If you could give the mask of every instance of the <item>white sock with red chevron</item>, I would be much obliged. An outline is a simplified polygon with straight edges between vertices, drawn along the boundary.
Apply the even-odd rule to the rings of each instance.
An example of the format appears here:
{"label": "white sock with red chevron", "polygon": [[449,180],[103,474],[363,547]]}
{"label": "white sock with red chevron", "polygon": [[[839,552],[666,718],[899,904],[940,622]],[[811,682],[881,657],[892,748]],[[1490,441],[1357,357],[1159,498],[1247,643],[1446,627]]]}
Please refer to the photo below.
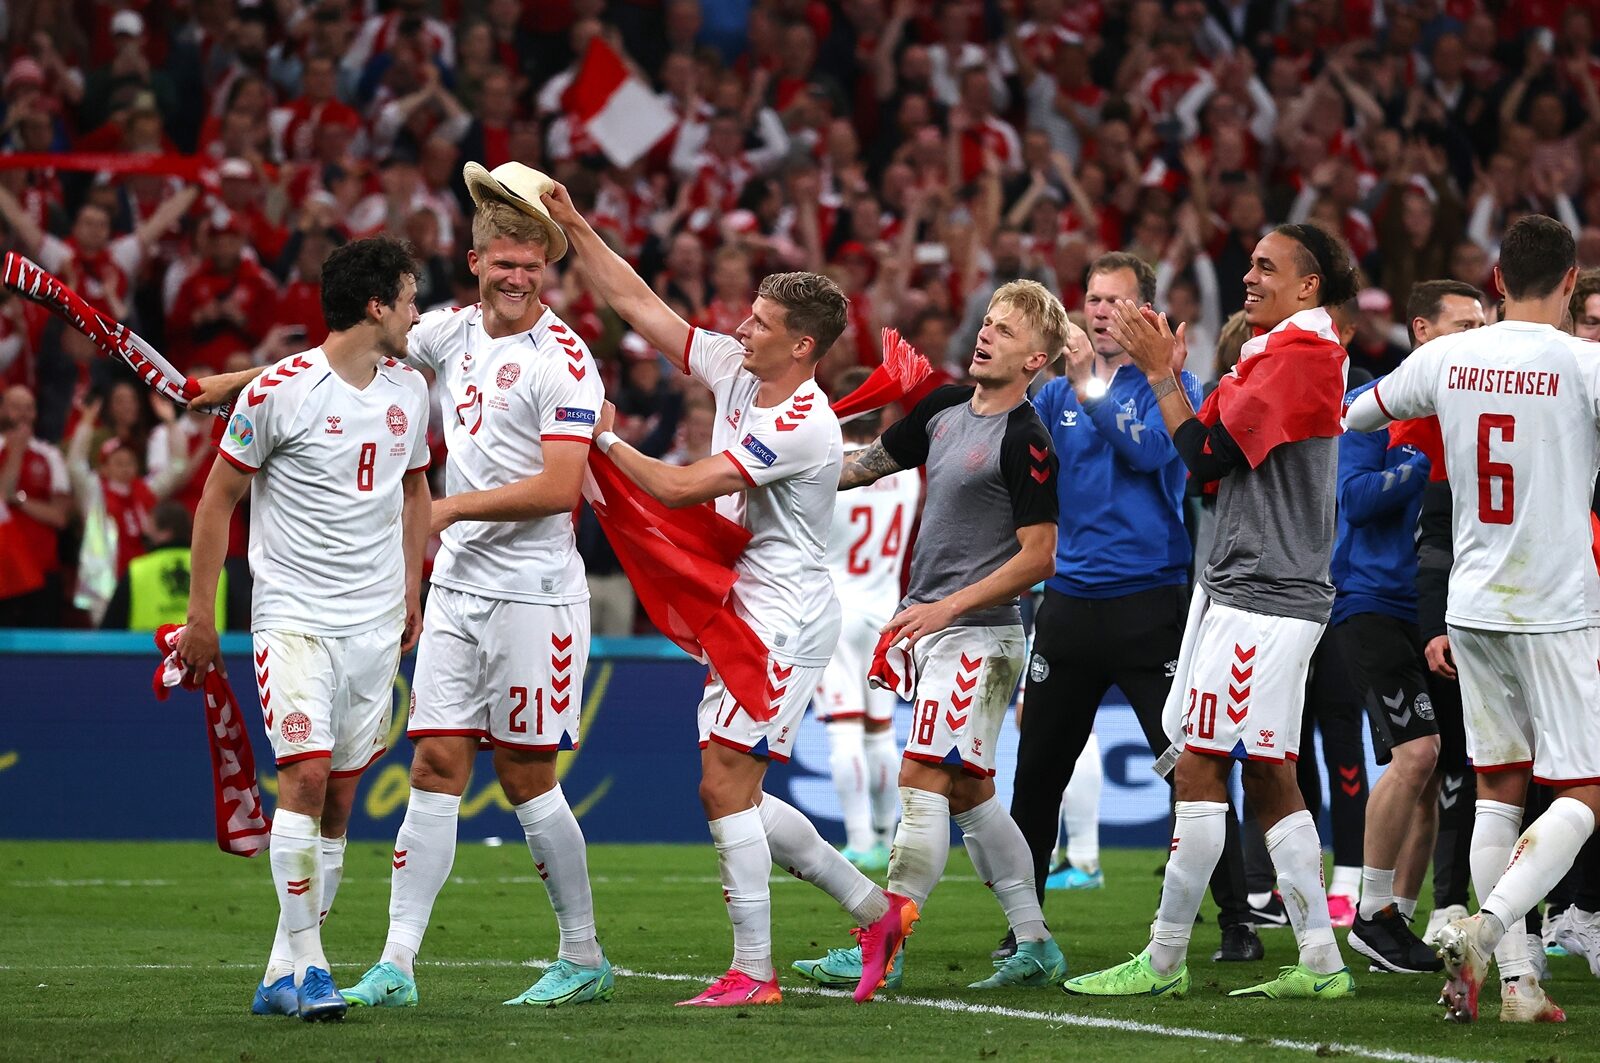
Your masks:
{"label": "white sock with red chevron", "polygon": [[521,825],[537,871],[545,883],[558,925],[560,937],[559,958],[584,967],[599,967],[604,958],[597,940],[592,896],[587,871],[585,839],[578,823],[558,783],[549,791],[515,807],[514,811]]}
{"label": "white sock with red chevron", "polygon": [[391,963],[410,976],[438,894],[449,877],[455,855],[460,796],[412,789],[410,793],[406,814],[395,842],[389,911],[390,923],[382,961]]}
{"label": "white sock with red chevron", "polygon": [[329,969],[320,938],[320,913],[319,824],[316,818],[279,808],[274,815],[269,852],[271,868],[280,906],[280,917],[286,931],[297,984],[302,981],[308,968],[312,966]]}
{"label": "white sock with red chevron", "polygon": [[869,926],[888,912],[888,901],[883,891],[822,838],[808,818],[798,810],[770,794],[762,793],[759,809],[773,863],[798,878],[816,885],[841,905],[862,926]]}
{"label": "white sock with red chevron", "polygon": [[1299,963],[1318,974],[1332,974],[1344,966],[1334,935],[1324,882],[1322,848],[1313,818],[1308,810],[1302,809],[1281,819],[1265,832],[1266,845],[1277,875],[1277,883],[1299,947]]}
{"label": "white sock with red chevron", "polygon": [[1050,937],[1035,887],[1032,856],[1021,830],[995,796],[977,806],[953,817],[964,834],[964,842],[975,868],[996,897],[1018,942],[1043,941]]}
{"label": "white sock with red chevron", "polygon": [[870,850],[874,843],[871,808],[869,803],[863,726],[860,720],[828,721],[826,728],[830,753],[830,769],[835,790],[839,801],[846,833],[846,847],[859,852]]}
{"label": "white sock with red chevron", "polygon": [[1564,796],[1555,799],[1547,810],[1528,826],[1514,847],[1508,865],[1491,892],[1481,903],[1480,910],[1499,919],[1502,927],[1516,927],[1520,934],[1522,917],[1539,903],[1572,866],[1579,852],[1594,830],[1596,817],[1583,802]]}
{"label": "white sock with red chevron", "polygon": [[1148,949],[1153,969],[1160,975],[1171,974],[1184,965],[1193,927],[1212,873],[1221,855],[1224,843],[1228,805],[1224,802],[1198,801],[1178,801],[1175,805],[1174,831],[1164,875],[1160,900]]}
{"label": "white sock with red chevron", "polygon": [[753,807],[709,822],[710,831],[717,851],[721,881],[734,938],[733,960],[731,967],[760,982],[767,982],[775,977],[772,961],[769,878],[772,861],[765,830],[758,809]]}
{"label": "white sock with red chevron", "polygon": [[[325,923],[342,880],[346,837],[330,838],[323,836],[321,840],[320,855],[320,923]],[[284,920],[281,911],[262,984],[269,986],[282,977],[294,974],[294,965]]]}
{"label": "white sock with red chevron", "polygon": [[902,785],[900,792],[903,813],[894,840],[888,872],[888,888],[890,892],[910,897],[920,909],[925,907],[928,897],[941,876],[948,860],[950,837],[950,815],[948,797]]}

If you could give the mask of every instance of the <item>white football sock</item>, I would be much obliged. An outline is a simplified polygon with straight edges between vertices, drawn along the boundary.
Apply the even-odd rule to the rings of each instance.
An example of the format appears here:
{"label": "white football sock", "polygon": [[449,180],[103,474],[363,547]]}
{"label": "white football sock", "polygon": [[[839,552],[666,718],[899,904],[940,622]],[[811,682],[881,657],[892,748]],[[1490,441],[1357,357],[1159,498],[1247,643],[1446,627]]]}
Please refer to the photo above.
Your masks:
{"label": "white football sock", "polygon": [[345,854],[348,837],[329,838],[325,836],[321,838],[320,851],[321,890],[319,923],[325,924],[342,881]]}
{"label": "white football sock", "polygon": [[1103,780],[1103,768],[1097,736],[1091,731],[1087,744],[1077,760],[1062,799],[1061,818],[1067,834],[1067,859],[1072,866],[1089,874],[1099,868],[1099,806]]}
{"label": "white football sock", "polygon": [[1333,973],[1344,967],[1334,936],[1323,879],[1322,851],[1314,820],[1308,810],[1302,809],[1278,821],[1265,835],[1266,844],[1278,877],[1277,884],[1299,946],[1299,963],[1322,975]]}
{"label": "white football sock", "polygon": [[898,817],[898,774],[901,755],[893,729],[889,728],[881,731],[866,731],[863,737],[866,774],[872,821],[877,840],[887,843],[892,838]]}
{"label": "white football sock", "polygon": [[1494,915],[1506,927],[1518,926],[1524,915],[1540,902],[1572,866],[1580,849],[1594,831],[1594,815],[1584,803],[1569,797],[1557,797],[1546,811],[1530,825],[1517,842],[1507,867],[1489,896],[1480,904],[1480,911]]}
{"label": "white football sock", "polygon": [[771,956],[769,873],[773,862],[758,808],[750,808],[708,823],[718,855],[721,882],[734,937],[733,968],[762,983],[775,977]]}
{"label": "white football sock", "polygon": [[1418,902],[1418,898],[1408,898],[1396,897],[1394,901],[1400,914],[1408,923],[1414,918]]}
{"label": "white football sock", "polygon": [[872,848],[875,841],[869,797],[863,728],[859,720],[829,722],[826,726],[830,752],[830,770],[842,813],[846,834],[846,846],[853,850],[864,852]]}
{"label": "white football sock", "polygon": [[773,863],[798,878],[822,889],[854,917],[860,926],[869,926],[888,912],[888,901],[883,891],[822,838],[810,820],[798,810],[772,795],[763,793],[758,807]]}
{"label": "white football sock", "polygon": [[889,868],[888,887],[890,892],[909,897],[921,908],[925,907],[927,899],[943,872],[948,859],[950,839],[948,797],[909,787],[900,787],[902,817],[895,835]]}
{"label": "white football sock", "polygon": [[1175,805],[1174,831],[1164,875],[1160,900],[1148,949],[1153,969],[1160,975],[1171,974],[1184,965],[1190,936],[1211,876],[1223,850],[1228,806],[1225,802],[1197,801],[1177,801]]}
{"label": "white football sock", "polygon": [[1391,868],[1386,870],[1363,866],[1361,874],[1359,914],[1362,919],[1372,919],[1380,910],[1394,902],[1393,889],[1395,870]]}
{"label": "white football sock", "polygon": [[[1473,888],[1479,898],[1486,899],[1491,896],[1507,866],[1512,849],[1521,831],[1523,809],[1516,805],[1479,798],[1475,804],[1475,814],[1469,859]],[[1517,978],[1536,971],[1523,933],[1503,935],[1493,951],[1501,979]]]}
{"label": "white football sock", "polygon": [[1341,896],[1354,900],[1360,892],[1362,883],[1362,868],[1344,865],[1334,865],[1331,883],[1325,888],[1328,894]]}
{"label": "white football sock", "polygon": [[[319,925],[325,923],[342,879],[347,837],[331,838],[323,836],[320,847],[320,910]],[[284,919],[280,913],[271,953],[263,979],[263,985],[270,985],[284,976],[294,974],[295,969]]]}
{"label": "white football sock", "polygon": [[392,963],[409,976],[414,976],[415,959],[430,920],[432,907],[451,870],[456,849],[457,826],[461,797],[454,795],[411,789],[407,810],[395,843],[389,912],[390,924],[382,961]]}
{"label": "white football sock", "polygon": [[995,796],[954,818],[964,835],[964,842],[975,868],[996,897],[1018,942],[1049,940],[1050,935],[1045,923],[1035,887],[1032,855],[1018,826]]}
{"label": "white football sock", "polygon": [[319,827],[317,818],[279,808],[274,814],[269,852],[271,868],[280,906],[280,917],[286,929],[290,956],[293,960],[296,983],[302,982],[308,968],[315,966],[327,971],[328,963],[320,942]]}
{"label": "white football sock", "polygon": [[594,910],[587,870],[585,841],[581,829],[558,783],[554,788],[514,808],[537,871],[545,883],[558,925],[560,937],[559,958],[583,967],[599,967],[604,958],[596,936]]}

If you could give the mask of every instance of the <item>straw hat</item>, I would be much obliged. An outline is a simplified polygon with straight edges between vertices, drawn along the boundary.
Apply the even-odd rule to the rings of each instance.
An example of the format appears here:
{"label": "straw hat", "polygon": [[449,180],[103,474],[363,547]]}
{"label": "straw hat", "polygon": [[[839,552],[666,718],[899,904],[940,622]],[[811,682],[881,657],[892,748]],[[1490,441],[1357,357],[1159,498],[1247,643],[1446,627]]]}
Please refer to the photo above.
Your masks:
{"label": "straw hat", "polygon": [[550,217],[539,196],[554,187],[554,181],[544,173],[517,162],[507,162],[490,171],[477,162],[467,162],[463,169],[463,177],[475,204],[481,206],[485,198],[499,199],[526,213],[542,226],[548,235],[549,245],[548,260],[553,262],[562,258],[568,250],[568,241],[563,231]]}

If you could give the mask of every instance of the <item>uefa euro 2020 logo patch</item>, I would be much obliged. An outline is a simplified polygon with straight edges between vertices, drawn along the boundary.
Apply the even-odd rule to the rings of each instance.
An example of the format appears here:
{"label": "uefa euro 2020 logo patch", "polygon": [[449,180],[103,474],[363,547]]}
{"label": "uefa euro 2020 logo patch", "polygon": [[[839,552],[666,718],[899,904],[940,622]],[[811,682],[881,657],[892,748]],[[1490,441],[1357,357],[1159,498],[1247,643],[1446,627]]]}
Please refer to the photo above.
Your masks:
{"label": "uefa euro 2020 logo patch", "polygon": [[229,436],[239,447],[247,447],[253,442],[254,436],[253,422],[242,412],[234,415],[229,424]]}
{"label": "uefa euro 2020 logo patch", "polygon": [[582,408],[566,407],[558,407],[555,412],[555,421],[571,424],[580,424],[592,426],[596,424],[596,411]]}
{"label": "uefa euro 2020 logo patch", "polygon": [[770,468],[777,459],[777,454],[752,434],[747,434],[741,442],[742,447],[750,453],[765,467]]}

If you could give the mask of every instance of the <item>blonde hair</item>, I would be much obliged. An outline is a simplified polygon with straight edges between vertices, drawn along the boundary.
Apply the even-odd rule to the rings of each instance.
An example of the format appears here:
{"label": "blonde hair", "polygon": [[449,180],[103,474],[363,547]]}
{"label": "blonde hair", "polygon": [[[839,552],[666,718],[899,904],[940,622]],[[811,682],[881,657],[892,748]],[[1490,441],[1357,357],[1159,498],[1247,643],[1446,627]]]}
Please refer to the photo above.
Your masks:
{"label": "blonde hair", "polygon": [[1246,320],[1245,313],[1241,310],[1230,316],[1219,332],[1216,353],[1216,371],[1219,377],[1227,374],[1238,363],[1244,343],[1251,338],[1253,330]]}
{"label": "blonde hair", "polygon": [[1061,301],[1042,284],[1031,280],[1016,280],[1000,286],[992,296],[989,305],[1005,304],[1019,311],[1026,325],[1034,331],[1040,349],[1048,355],[1046,367],[1061,356],[1068,332],[1068,315]]}
{"label": "blonde hair", "polygon": [[486,251],[490,242],[499,237],[504,237],[521,244],[531,244],[549,250],[549,235],[542,225],[525,212],[502,200],[485,198],[473,215],[471,230],[474,250],[481,254]]}

